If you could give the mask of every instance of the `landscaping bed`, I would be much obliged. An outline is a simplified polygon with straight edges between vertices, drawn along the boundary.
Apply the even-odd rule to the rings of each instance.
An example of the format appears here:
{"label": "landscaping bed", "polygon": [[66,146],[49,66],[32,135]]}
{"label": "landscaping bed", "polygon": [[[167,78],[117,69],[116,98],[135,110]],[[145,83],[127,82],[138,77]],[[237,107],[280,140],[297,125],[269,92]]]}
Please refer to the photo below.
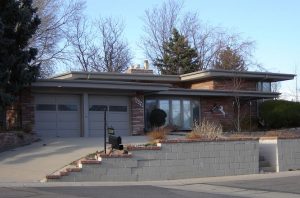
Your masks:
{"label": "landscaping bed", "polygon": [[39,140],[39,139],[35,134],[22,132],[23,131],[6,131],[4,132],[0,132],[0,152],[6,151],[12,149],[30,144]]}

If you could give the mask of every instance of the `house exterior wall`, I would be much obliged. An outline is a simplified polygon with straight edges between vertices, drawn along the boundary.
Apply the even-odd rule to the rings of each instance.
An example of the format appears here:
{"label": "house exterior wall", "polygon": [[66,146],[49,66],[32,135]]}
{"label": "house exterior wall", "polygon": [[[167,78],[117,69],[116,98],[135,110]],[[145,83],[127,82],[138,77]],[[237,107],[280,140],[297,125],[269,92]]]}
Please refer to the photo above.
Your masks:
{"label": "house exterior wall", "polygon": [[132,135],[137,135],[144,134],[144,126],[145,128],[144,119],[144,96],[145,95],[137,94],[131,98],[131,121]]}
{"label": "house exterior wall", "polygon": [[257,82],[255,81],[247,80],[243,80],[235,79],[237,80],[231,79],[213,79],[215,80],[210,80],[201,82],[197,82],[190,84],[190,89],[199,89],[218,90],[237,90],[252,91],[256,91],[256,86]]}
{"label": "house exterior wall", "polygon": [[30,88],[25,88],[18,97],[18,101],[13,104],[13,105],[9,107],[6,113],[7,119],[7,125],[9,129],[18,128],[26,128],[26,130],[30,130],[33,129],[34,125],[34,99]]}

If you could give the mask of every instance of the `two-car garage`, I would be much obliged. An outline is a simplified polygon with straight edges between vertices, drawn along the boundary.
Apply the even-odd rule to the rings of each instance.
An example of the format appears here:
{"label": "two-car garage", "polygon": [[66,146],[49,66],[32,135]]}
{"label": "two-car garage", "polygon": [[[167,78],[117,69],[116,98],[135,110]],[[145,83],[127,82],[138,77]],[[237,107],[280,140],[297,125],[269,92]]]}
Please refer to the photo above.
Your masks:
{"label": "two-car garage", "polygon": [[[107,110],[107,127],[111,127],[115,129],[116,135],[129,135],[129,100],[127,96],[111,96],[89,95],[87,101],[82,100],[82,95],[68,94],[70,95],[52,94],[35,94],[35,130],[40,136],[47,137],[77,137],[84,136],[83,127],[84,123],[82,118],[84,106],[88,106],[88,123],[87,121],[88,129],[88,136],[92,137],[97,136],[103,136],[104,132],[104,111]],[[83,106],[83,102],[88,102],[88,104]]]}

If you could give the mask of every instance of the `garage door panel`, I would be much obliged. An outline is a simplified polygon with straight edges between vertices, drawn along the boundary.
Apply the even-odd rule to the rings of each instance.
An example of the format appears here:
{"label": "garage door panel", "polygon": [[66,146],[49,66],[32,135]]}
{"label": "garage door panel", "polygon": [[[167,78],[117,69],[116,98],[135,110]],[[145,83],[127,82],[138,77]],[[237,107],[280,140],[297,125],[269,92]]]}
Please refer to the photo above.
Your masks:
{"label": "garage door panel", "polygon": [[102,121],[104,120],[104,114],[102,113],[89,113],[89,121],[93,122]]}
{"label": "garage door panel", "polygon": [[[104,96],[90,95],[89,98],[89,105],[90,109],[89,114],[89,132],[90,136],[103,136],[104,120],[104,113],[100,106],[108,106],[107,117],[107,127],[113,127],[117,131],[118,135],[129,135],[129,105],[128,107],[129,102],[129,98],[125,96]],[[95,106],[98,105],[98,108]]]}
{"label": "garage door panel", "polygon": [[36,112],[35,121],[38,122],[56,122],[56,113],[54,112]]}
{"label": "garage door panel", "polygon": [[54,130],[56,130],[57,126],[56,127],[56,122],[36,122],[36,125],[39,127],[36,127],[36,130],[42,130],[40,131],[47,130],[51,130],[49,129]]}
{"label": "garage door panel", "polygon": [[39,133],[39,134],[43,134],[43,137],[56,137],[57,136],[56,133],[56,129],[54,130],[42,129],[44,130],[40,130]]}
{"label": "garage door panel", "polygon": [[118,121],[127,121],[128,123],[129,117],[128,119],[128,114],[121,114],[113,113],[115,114],[111,114],[108,116],[108,120],[111,121],[117,120]]}
{"label": "garage door panel", "polygon": [[77,114],[79,113],[60,113],[57,115],[57,120],[60,122],[77,121],[80,120],[80,115]]}
{"label": "garage door panel", "polygon": [[35,100],[35,104],[55,104],[56,102],[55,96],[54,98],[53,95],[46,94],[42,94],[40,95],[36,95],[34,99]]}
{"label": "garage door panel", "polygon": [[80,124],[76,122],[57,122],[57,129],[70,129],[79,131],[80,127]]}
{"label": "garage door panel", "polygon": [[54,136],[65,137],[76,137],[80,136],[81,123],[80,110],[80,99],[79,95],[69,95],[63,94],[65,95],[53,94],[35,94],[35,118],[36,124],[35,128],[38,134],[45,137],[51,136],[56,137]]}
{"label": "garage door panel", "polygon": [[99,129],[103,130],[104,128],[104,122],[90,122],[89,124],[89,128],[92,129]]}

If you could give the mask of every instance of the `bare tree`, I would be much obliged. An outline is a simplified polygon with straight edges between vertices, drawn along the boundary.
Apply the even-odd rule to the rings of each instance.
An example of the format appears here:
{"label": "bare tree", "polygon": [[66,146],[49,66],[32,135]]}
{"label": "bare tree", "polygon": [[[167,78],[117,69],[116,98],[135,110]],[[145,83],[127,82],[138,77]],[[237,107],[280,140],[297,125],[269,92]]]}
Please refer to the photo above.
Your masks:
{"label": "bare tree", "polygon": [[101,65],[93,64],[97,67],[94,69],[110,72],[122,72],[126,70],[131,62],[132,57],[130,51],[128,44],[123,38],[124,24],[119,20],[114,19],[111,17],[106,18],[101,18],[96,22],[98,30],[97,32],[101,35],[99,39],[103,45],[100,47],[103,57],[97,59]]}
{"label": "bare tree", "polygon": [[144,34],[141,38],[141,47],[144,51],[147,57],[153,62],[154,62],[156,58],[160,59],[164,56],[163,44],[170,38],[172,29],[175,28],[188,39],[192,47],[196,49],[198,56],[198,70],[204,70],[210,68],[212,68],[220,52],[228,47],[229,47],[235,51],[239,52],[240,55],[244,57],[245,63],[247,65],[253,64],[252,57],[252,53],[254,42],[247,40],[241,38],[240,34],[235,34],[231,33],[224,28],[216,27],[203,23],[199,18],[198,13],[189,12],[183,13],[183,2],[168,0],[159,7],[152,8],[145,11],[145,17],[143,18],[144,24]]}
{"label": "bare tree", "polygon": [[157,59],[162,59],[164,54],[163,43],[167,42],[171,36],[173,28],[180,29],[176,27],[179,22],[183,4],[172,0],[168,0],[163,3],[161,7],[155,7],[151,9],[147,9],[145,12],[145,17],[143,18],[144,24],[144,34],[141,39],[141,44],[140,46],[144,51],[147,57],[153,62]]}
{"label": "bare tree", "polygon": [[123,36],[124,24],[118,20],[116,20],[110,17],[106,18],[99,18],[95,23],[91,23],[84,17],[80,17],[73,23],[74,29],[68,33],[69,41],[71,45],[70,51],[69,53],[75,63],[79,64],[79,70],[86,71],[114,72],[121,72],[125,71],[128,67],[132,59],[130,51],[128,44],[124,41]]}
{"label": "bare tree", "polygon": [[41,21],[41,23],[37,31],[31,40],[29,45],[38,49],[38,54],[36,58],[32,64],[41,64],[41,76],[46,77],[52,75],[54,72],[55,66],[58,62],[67,60],[66,49],[68,45],[66,35],[65,33],[69,31],[71,25],[81,12],[84,7],[84,2],[80,0],[33,0],[33,5],[39,9],[37,13]]}
{"label": "bare tree", "polygon": [[97,55],[96,46],[95,48],[93,41],[94,43],[91,27],[86,18],[87,17],[79,17],[78,19],[73,22],[73,28],[68,34],[68,39],[70,44],[70,48],[69,55],[72,59],[74,61],[71,61],[80,67],[76,69],[78,69],[84,71],[93,71],[94,65],[95,56]]}

